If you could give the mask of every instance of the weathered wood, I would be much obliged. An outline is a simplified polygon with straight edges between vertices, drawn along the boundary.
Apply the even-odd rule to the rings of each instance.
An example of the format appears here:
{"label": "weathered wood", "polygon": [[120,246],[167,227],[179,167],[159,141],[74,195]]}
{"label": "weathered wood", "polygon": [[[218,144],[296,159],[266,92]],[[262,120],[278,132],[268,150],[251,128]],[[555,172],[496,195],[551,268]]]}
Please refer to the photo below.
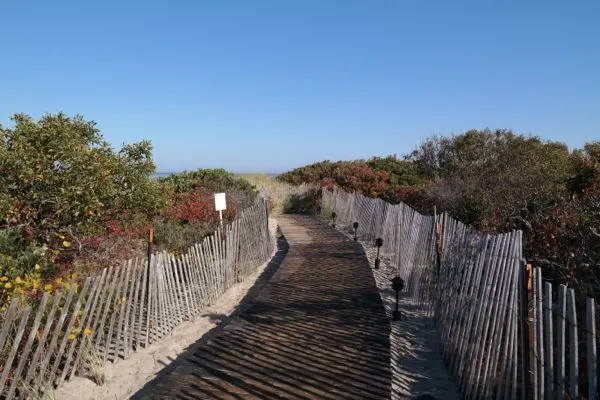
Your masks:
{"label": "weathered wood", "polygon": [[[141,319],[144,313],[144,309],[141,303],[140,294],[144,271],[148,268],[145,260],[140,260],[140,263],[136,262],[136,267],[134,271],[134,276],[135,286],[132,285],[132,297],[130,317],[128,324],[129,331],[126,357],[128,358],[131,354],[131,352],[140,348],[139,344],[141,336]],[[138,328],[136,330],[136,320],[140,319]]]}
{"label": "weathered wood", "polygon": [[545,396],[545,387],[544,382],[545,368],[544,345],[543,320],[543,289],[541,275],[541,269],[535,267],[534,272],[534,286],[535,298],[536,300],[534,305],[535,309],[536,338],[537,374],[538,393],[537,395],[539,399],[543,399]]}
{"label": "weathered wood", "polygon": [[554,346],[553,323],[553,316],[552,307],[553,303],[552,292],[552,286],[550,283],[546,283],[544,287],[545,289],[543,305],[544,311],[544,329],[545,361],[546,371],[545,369],[546,377],[546,399],[555,399],[554,378],[554,357],[553,350]]}
{"label": "weathered wood", "polygon": [[598,385],[597,362],[596,335],[595,304],[594,298],[586,298],[586,323],[587,345],[587,352],[586,356],[587,360],[588,390],[588,400],[596,400]]}
{"label": "weathered wood", "polygon": [[104,335],[104,328],[106,319],[112,303],[113,294],[116,290],[116,283],[119,279],[121,268],[111,267],[108,271],[104,288],[105,288],[104,293],[102,293],[101,300],[99,304],[97,317],[94,322],[92,341],[96,349],[100,349],[102,340]]}
{"label": "weathered wood", "polygon": [[24,347],[21,352],[22,356],[13,375],[14,378],[5,399],[9,400],[13,398],[16,389],[19,383],[19,379],[23,371],[25,364],[29,357],[29,353],[31,349],[37,333],[49,297],[49,293],[44,293],[38,306],[36,315],[33,323],[31,327],[28,339]]}
{"label": "weathered wood", "polygon": [[139,259],[137,257],[133,262],[129,272],[129,276],[127,279],[128,286],[126,292],[126,299],[125,310],[122,322],[119,329],[120,335],[122,337],[121,342],[122,357],[127,360],[131,348],[130,343],[130,338],[132,335],[131,329],[133,326],[130,315],[136,311],[131,309],[134,307],[135,291],[135,285],[138,280],[137,277]]}
{"label": "weathered wood", "polygon": [[0,332],[0,351],[2,351],[4,345],[7,338],[12,325],[14,319],[17,313],[19,302],[19,298],[14,298],[8,308],[4,317],[3,322],[2,329]]}
{"label": "weathered wood", "polygon": [[569,392],[572,399],[579,398],[579,372],[578,361],[579,357],[578,352],[578,338],[577,325],[576,306],[575,293],[574,289],[569,288],[567,292],[567,325],[569,337],[569,358],[570,362],[569,379]]}
{"label": "weathered wood", "polygon": [[71,365],[71,360],[79,344],[83,343],[83,336],[86,335],[85,331],[86,327],[85,323],[87,319],[87,316],[91,307],[100,283],[100,277],[93,277],[91,280],[91,286],[87,300],[85,302],[85,306],[76,329],[82,334],[69,344],[69,348],[67,350],[67,357],[60,377],[58,381],[59,386],[63,382],[71,369],[75,369]]}
{"label": "weathered wood", "polygon": [[[82,326],[91,330],[90,337],[94,336],[95,322],[97,319],[97,313],[101,312],[102,302],[102,298],[107,280],[107,276],[109,273],[108,268],[104,268],[99,278],[98,286],[89,311],[87,317],[82,318]],[[78,370],[81,361],[83,357],[83,347],[85,342],[90,340],[89,338],[85,338],[80,342],[69,378],[70,380]]]}
{"label": "weathered wood", "polygon": [[[12,364],[15,358],[18,349],[21,343],[22,336],[23,336],[28,319],[31,311],[31,307],[27,306],[22,313],[19,325],[15,334],[12,347],[4,365],[2,371],[0,378],[0,394],[3,391],[8,375],[11,370]],[[13,379],[17,379],[15,376]]]}
{"label": "weathered wood", "polygon": [[72,285],[68,292],[67,297],[60,313],[58,320],[54,326],[54,330],[49,347],[45,351],[45,357],[43,357],[40,366],[39,374],[35,382],[33,389],[36,390],[40,389],[41,385],[47,383],[51,383],[54,377],[49,375],[46,380],[46,367],[54,354],[60,334],[61,336],[63,324],[68,314],[68,311],[76,289],[75,285]]}
{"label": "weathered wood", "polygon": [[113,341],[113,334],[115,323],[121,315],[124,307],[123,293],[123,289],[127,280],[131,261],[129,260],[119,267],[120,272],[120,278],[116,283],[115,298],[112,302],[113,309],[110,317],[110,321],[108,327],[108,332],[104,343],[103,364],[108,361],[110,350],[114,343],[114,357],[112,361],[117,360],[118,338],[118,331],[117,334],[117,338]]}
{"label": "weathered wood", "polygon": [[[54,317],[58,307],[59,303],[63,296],[63,293],[56,293],[54,296],[53,302],[49,313],[48,313],[44,329],[38,341],[36,349],[29,365],[29,369],[25,378],[24,383],[28,385],[32,381],[39,366],[38,361],[43,351],[46,350],[45,344],[50,332],[52,326],[54,322]],[[38,373],[38,376],[42,375],[44,372],[41,368]],[[34,384],[32,389],[36,390],[38,389],[38,385]]]}
{"label": "weathered wood", "polygon": [[564,399],[566,394],[565,361],[565,356],[566,330],[565,332],[567,314],[566,310],[567,288],[566,286],[562,284],[558,286],[557,305],[557,323],[556,328],[557,332],[556,371],[557,394],[556,398],[560,400]]}
{"label": "weathered wood", "polygon": [[[139,307],[138,330],[136,344],[136,350],[140,348],[143,341],[144,347],[148,347],[149,334],[151,329],[150,325],[151,311],[149,296],[150,298],[148,273],[150,269],[147,265],[142,271],[141,292],[138,300]],[[144,309],[146,314],[146,334],[143,335],[142,325],[144,318]]]}
{"label": "weathered wood", "polygon": [[[66,347],[68,340],[71,340],[70,336],[73,332],[74,326],[77,316],[82,304],[82,299],[84,299],[89,289],[91,281],[89,276],[85,281],[80,293],[77,295],[73,310],[71,314],[71,317],[67,324],[65,329],[64,334],[55,357],[54,363],[51,369],[50,375],[51,383],[54,383],[55,375],[57,371],[58,367],[62,360],[63,353]],[[68,310],[68,307],[65,308]]]}

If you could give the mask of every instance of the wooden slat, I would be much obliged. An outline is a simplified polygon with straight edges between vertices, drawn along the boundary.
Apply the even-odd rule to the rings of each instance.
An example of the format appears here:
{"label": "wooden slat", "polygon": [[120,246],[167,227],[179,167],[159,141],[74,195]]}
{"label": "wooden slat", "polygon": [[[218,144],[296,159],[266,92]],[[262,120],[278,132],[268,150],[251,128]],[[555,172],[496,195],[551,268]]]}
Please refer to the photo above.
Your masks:
{"label": "wooden slat", "polygon": [[561,400],[565,398],[566,392],[565,356],[566,342],[566,329],[565,331],[567,314],[566,309],[567,287],[562,284],[558,286],[557,305],[557,323],[556,327],[557,333],[556,366],[557,399]]}
{"label": "wooden slat", "polygon": [[107,331],[108,327],[106,326],[107,318],[114,313],[114,303],[118,295],[118,289],[119,285],[122,280],[122,274],[124,269],[121,267],[112,267],[111,269],[113,273],[107,280],[103,297],[102,307],[99,311],[99,316],[96,322],[98,328],[93,330],[95,334],[91,341],[93,349],[97,352],[97,356],[102,358],[105,363],[107,356],[105,352],[106,348],[106,344],[111,339],[107,337],[108,333]]}
{"label": "wooden slat", "polygon": [[[65,328],[63,337],[60,344],[57,352],[55,356],[55,360],[53,365],[51,369],[50,376],[51,382],[54,383],[55,375],[62,360],[62,357],[67,344],[68,338],[72,331],[79,311],[81,307],[82,303],[82,299],[86,296],[90,286],[91,280],[89,276],[85,281],[80,293],[76,297],[75,305],[71,313],[71,317],[68,322]],[[66,308],[68,312],[68,307],[66,307]]]}
{"label": "wooden slat", "polygon": [[[174,287],[175,293],[179,298],[180,300],[178,309],[180,310],[184,317],[183,319],[191,319],[191,310],[190,301],[182,273],[181,265],[183,256],[177,257],[172,257],[173,262],[172,267],[174,275]],[[185,315],[187,312],[187,316]]]}
{"label": "wooden slat", "polygon": [[538,363],[537,370],[538,398],[542,400],[545,396],[545,368],[544,345],[543,318],[543,288],[541,276],[541,268],[534,268],[534,289],[536,292],[536,301],[535,305],[536,313],[536,335],[537,355]]}
{"label": "wooden slat", "polygon": [[13,321],[17,312],[18,307],[20,299],[14,298],[8,308],[3,319],[2,329],[0,332],[0,351],[2,351]]}
{"label": "wooden slat", "polygon": [[545,289],[543,305],[544,311],[544,332],[546,379],[546,398],[550,400],[555,398],[554,381],[554,356],[553,351],[554,345],[553,341],[554,337],[553,333],[552,290],[552,286],[550,283],[546,283],[544,287]]}
{"label": "wooden slat", "polygon": [[[150,295],[146,291],[148,286],[148,275],[150,263],[146,260],[142,260],[141,267],[142,278],[141,283],[141,292],[137,301],[139,305],[138,326],[136,345],[138,351],[141,347],[141,343],[144,343],[144,347],[148,348],[148,340],[150,329],[150,321],[151,313],[150,302],[145,298]],[[146,335],[143,335],[142,325],[144,320],[144,312],[146,315]]]}
{"label": "wooden slat", "polygon": [[135,262],[129,259],[126,265],[126,274],[120,294],[118,312],[118,316],[116,319],[117,324],[114,336],[114,352],[115,356],[114,361],[118,360],[122,349],[124,350],[126,338],[124,332],[125,324],[127,320],[128,305],[130,301],[130,288],[132,280],[131,279],[132,272],[135,267]]}
{"label": "wooden slat", "polygon": [[[140,349],[139,342],[141,334],[141,318],[143,315],[143,309],[140,298],[140,295],[144,272],[147,267],[147,262],[144,260],[139,261],[141,262],[136,263],[136,267],[134,275],[135,286],[133,288],[130,319],[129,324],[130,329],[129,342],[127,348],[127,357],[129,357],[132,351]],[[140,325],[136,330],[136,321],[140,318]]]}
{"label": "wooden slat", "polygon": [[[39,366],[38,361],[43,351],[46,351],[45,345],[53,324],[55,315],[60,301],[63,297],[63,293],[55,293],[50,311],[46,318],[44,329],[38,341],[36,349],[30,363],[24,383],[28,385],[34,378]],[[37,390],[39,386],[34,384],[32,389]],[[40,376],[44,371],[40,369],[38,373]]]}
{"label": "wooden slat", "polygon": [[576,304],[575,291],[570,287],[567,292],[567,326],[569,337],[569,392],[572,399],[579,398],[579,371],[578,362],[579,358],[578,353],[578,336],[577,327]]}
{"label": "wooden slat", "polygon": [[131,314],[136,312],[132,308],[134,307],[135,289],[136,283],[139,283],[137,275],[139,264],[139,259],[136,257],[131,267],[128,280],[129,284],[126,293],[127,300],[125,306],[125,313],[121,327],[119,330],[121,332],[122,340],[121,350],[123,359],[128,359],[131,349],[130,340],[133,333],[132,330],[133,325],[131,321]]}
{"label": "wooden slat", "polygon": [[40,389],[42,385],[45,386],[52,383],[55,378],[51,375],[46,378],[46,367],[54,355],[59,337],[63,332],[62,328],[69,311],[71,302],[75,293],[76,289],[75,285],[73,285],[68,292],[66,299],[61,311],[59,318],[54,327],[54,331],[52,337],[49,347],[45,351],[45,357],[42,358],[39,374],[35,382],[34,390]]}
{"label": "wooden slat", "polygon": [[44,314],[46,305],[49,298],[49,293],[44,293],[40,302],[37,308],[37,312],[33,323],[30,329],[29,337],[24,347],[21,352],[22,356],[13,375],[15,378],[13,380],[6,397],[8,400],[12,399],[18,384],[25,365],[29,358],[30,352],[38,330],[42,318]]}
{"label": "wooden slat", "polygon": [[587,345],[587,352],[586,356],[587,360],[588,384],[588,400],[595,400],[597,395],[598,383],[597,364],[596,333],[595,306],[595,302],[594,298],[586,298],[586,323]]}
{"label": "wooden slat", "polygon": [[[14,338],[12,347],[4,365],[2,370],[2,374],[0,377],[0,395],[4,388],[8,375],[11,370],[12,364],[15,358],[17,351],[20,346],[22,337],[24,333],[26,325],[27,325],[29,316],[31,311],[31,307],[27,306],[23,312],[21,316],[20,322],[18,327]],[[14,377],[13,379],[18,379],[18,377]]]}
{"label": "wooden slat", "polygon": [[[102,309],[102,303],[104,290],[109,272],[108,268],[104,268],[98,280],[98,286],[88,313],[86,317],[82,318],[82,327],[89,328],[92,330],[91,337],[95,334],[96,323],[98,316]],[[85,338],[80,342],[69,377],[70,380],[78,370],[81,360],[82,360],[83,348],[85,342],[91,342],[90,338]]]}
{"label": "wooden slat", "polygon": [[94,321],[94,325],[92,329],[93,332],[91,342],[96,349],[100,349],[102,340],[104,336],[104,328],[106,319],[112,303],[113,294],[116,288],[116,282],[118,282],[121,268],[110,267],[108,271],[104,286],[104,290],[101,295],[98,307],[98,314]]}
{"label": "wooden slat", "polygon": [[82,334],[71,342],[67,352],[67,357],[58,383],[59,385],[65,380],[67,375],[75,367],[71,365],[71,360],[77,348],[80,348],[80,346],[83,341],[83,336],[85,333],[87,318],[98,290],[101,277],[97,275],[97,277],[92,278],[91,286],[87,300],[79,322],[76,328]]}
{"label": "wooden slat", "polygon": [[104,346],[103,363],[107,363],[111,347],[114,342],[114,354],[113,363],[118,357],[118,348],[119,336],[117,331],[116,338],[113,339],[113,333],[116,321],[120,321],[124,305],[122,299],[124,296],[124,289],[126,286],[126,282],[129,275],[130,266],[131,262],[129,261],[123,264],[119,268],[121,271],[120,278],[116,283],[115,297],[112,302],[113,310],[111,314]]}

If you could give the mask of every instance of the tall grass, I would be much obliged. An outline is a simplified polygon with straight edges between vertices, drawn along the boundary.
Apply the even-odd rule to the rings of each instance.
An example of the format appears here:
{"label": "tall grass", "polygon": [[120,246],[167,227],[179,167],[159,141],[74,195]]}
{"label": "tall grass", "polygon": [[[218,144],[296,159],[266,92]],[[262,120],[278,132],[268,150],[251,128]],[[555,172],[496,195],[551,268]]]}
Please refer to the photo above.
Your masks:
{"label": "tall grass", "polygon": [[240,174],[239,176],[247,181],[256,187],[261,195],[266,199],[269,206],[269,211],[270,215],[275,217],[280,215],[290,208],[290,201],[299,195],[303,195],[309,191],[316,188],[316,185],[308,184],[304,184],[297,186],[282,182],[271,176],[264,174]]}

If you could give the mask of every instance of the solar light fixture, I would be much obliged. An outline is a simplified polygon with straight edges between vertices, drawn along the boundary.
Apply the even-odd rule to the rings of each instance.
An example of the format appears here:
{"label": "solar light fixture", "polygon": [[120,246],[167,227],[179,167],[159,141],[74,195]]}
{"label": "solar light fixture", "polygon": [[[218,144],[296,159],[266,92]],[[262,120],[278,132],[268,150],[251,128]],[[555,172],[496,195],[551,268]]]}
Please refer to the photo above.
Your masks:
{"label": "solar light fixture", "polygon": [[401,314],[400,316],[399,305],[399,294],[402,289],[403,291],[404,285],[404,280],[398,276],[395,276],[392,280],[392,287],[393,289],[396,293],[396,301],[395,310],[393,313],[393,320],[396,321],[400,320]]}
{"label": "solar light fixture", "polygon": [[337,215],[336,212],[332,212],[331,216],[332,220],[332,227],[335,228],[335,223]]}
{"label": "solar light fixture", "polygon": [[375,240],[375,244],[377,248],[377,256],[376,256],[374,268],[377,269],[379,269],[380,265],[380,248],[381,248],[383,244],[383,240],[382,238],[378,238]]}
{"label": "solar light fixture", "polygon": [[357,230],[359,225],[358,222],[354,222],[353,224],[354,232],[354,241],[357,241],[358,239],[357,234]]}

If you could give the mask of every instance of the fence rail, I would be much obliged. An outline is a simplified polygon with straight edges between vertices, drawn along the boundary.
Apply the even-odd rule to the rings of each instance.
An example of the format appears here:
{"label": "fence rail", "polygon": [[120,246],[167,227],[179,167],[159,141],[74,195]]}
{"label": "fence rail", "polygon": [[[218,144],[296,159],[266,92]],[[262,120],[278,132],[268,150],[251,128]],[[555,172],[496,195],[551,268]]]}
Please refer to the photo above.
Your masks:
{"label": "fence rail", "polygon": [[72,286],[67,292],[45,293],[37,306],[26,306],[14,299],[0,320],[0,360],[3,364],[0,376],[0,398],[14,399],[41,393],[75,375],[85,375],[98,381],[102,379],[98,369],[107,362],[130,357],[132,353],[162,339],[181,323],[192,318],[234,284],[242,280],[270,258],[275,248],[275,242],[269,230],[266,203],[260,198],[253,206],[245,210],[232,222],[178,256],[164,252],[154,254],[148,263],[146,259],[129,260],[121,266],[104,269],[100,275],[87,278],[80,287]]}
{"label": "fence rail", "polygon": [[336,189],[332,191],[323,189],[322,216],[329,219],[334,211],[336,215],[336,227],[353,234],[353,223],[358,222],[358,235],[361,240],[370,242],[379,237],[385,240],[381,254],[397,267],[397,275],[405,279],[405,293],[432,314],[439,329],[442,354],[464,397],[472,399],[598,399],[597,373],[598,369],[595,299],[587,298],[584,310],[576,308],[575,291],[560,284],[555,292],[550,283],[543,283],[541,269],[528,269],[522,257],[522,233],[517,231],[496,235],[483,234],[445,214],[429,216],[422,215],[404,204],[393,204]]}

